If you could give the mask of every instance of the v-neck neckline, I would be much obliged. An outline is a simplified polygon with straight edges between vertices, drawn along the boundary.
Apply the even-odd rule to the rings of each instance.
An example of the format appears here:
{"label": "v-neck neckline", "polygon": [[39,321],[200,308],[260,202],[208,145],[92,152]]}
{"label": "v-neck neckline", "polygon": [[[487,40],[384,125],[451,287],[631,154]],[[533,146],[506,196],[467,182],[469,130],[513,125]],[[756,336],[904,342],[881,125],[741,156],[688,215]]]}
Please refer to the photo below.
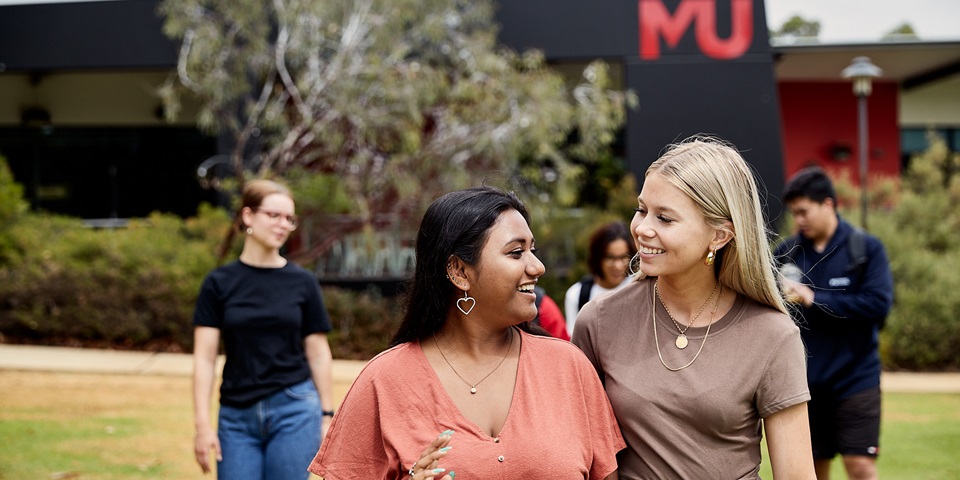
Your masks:
{"label": "v-neck neckline", "polygon": [[422,366],[430,372],[431,381],[439,391],[442,400],[450,410],[454,412],[458,421],[470,427],[474,433],[486,441],[498,441],[510,425],[520,388],[523,372],[522,367],[524,359],[524,332],[517,329],[520,341],[516,374],[512,395],[505,420],[496,436],[489,435],[486,431],[465,415],[461,411],[445,388],[436,371],[433,367],[422,348],[421,340],[416,344]]}

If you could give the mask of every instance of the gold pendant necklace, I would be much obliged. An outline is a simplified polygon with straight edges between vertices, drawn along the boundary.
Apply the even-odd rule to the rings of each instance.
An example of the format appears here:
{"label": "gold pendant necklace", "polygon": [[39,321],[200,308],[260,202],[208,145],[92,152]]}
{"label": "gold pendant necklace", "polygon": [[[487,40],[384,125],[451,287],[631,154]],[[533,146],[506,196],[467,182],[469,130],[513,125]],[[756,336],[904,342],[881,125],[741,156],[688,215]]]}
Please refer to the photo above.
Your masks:
{"label": "gold pendant necklace", "polygon": [[669,370],[675,372],[686,368],[693,364],[699,356],[703,348],[708,337],[713,318],[714,318],[717,311],[722,294],[722,287],[720,290],[720,295],[717,296],[717,300],[713,310],[701,345],[697,352],[691,361],[685,365],[675,368],[669,366],[664,362],[660,348],[657,335],[656,302],[657,295],[655,282],[654,294],[651,299],[652,303],[651,315],[653,326],[655,343],[659,359],[662,365]]}
{"label": "gold pendant necklace", "polygon": [[680,333],[675,340],[675,344],[678,349],[682,349],[686,348],[688,344],[688,340],[685,333],[700,315],[715,293],[716,293],[719,286],[719,282],[716,283],[714,288],[704,303],[684,328],[681,328],[680,325],[673,316],[659,294],[658,287],[658,280],[656,280],[654,286],[654,290],[656,297],[675,325]]}
{"label": "gold pendant necklace", "polygon": [[440,347],[435,332],[433,335],[436,347],[444,360],[459,379],[469,386],[471,394],[476,394],[477,392],[476,386],[485,380],[497,370],[502,365],[512,348],[513,332],[511,328],[510,333],[510,340],[508,348],[503,356],[498,363],[493,369],[477,382],[472,384],[463,378],[446,357],[443,351]]}

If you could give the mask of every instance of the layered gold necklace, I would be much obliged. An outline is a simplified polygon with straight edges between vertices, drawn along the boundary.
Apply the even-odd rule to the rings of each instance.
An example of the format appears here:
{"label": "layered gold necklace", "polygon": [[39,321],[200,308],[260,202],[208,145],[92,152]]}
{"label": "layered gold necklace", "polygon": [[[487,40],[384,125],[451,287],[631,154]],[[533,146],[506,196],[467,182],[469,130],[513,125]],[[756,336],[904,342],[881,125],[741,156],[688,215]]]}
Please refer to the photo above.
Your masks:
{"label": "layered gold necklace", "polygon": [[668,366],[664,361],[660,348],[657,331],[656,306],[656,302],[659,295],[657,291],[657,284],[655,280],[654,291],[651,301],[651,316],[652,320],[656,347],[661,364],[670,371],[678,371],[686,368],[693,364],[699,356],[702,351],[709,334],[713,319],[717,311],[722,295],[722,288],[719,289],[720,293],[717,297],[714,309],[711,314],[703,340],[697,352],[691,361],[685,365],[676,368]]}
{"label": "layered gold necklace", "polygon": [[658,279],[654,285],[654,291],[658,300],[679,331],[679,334],[675,340],[675,344],[678,349],[684,349],[688,344],[688,339],[684,334],[700,315],[708,304],[715,293],[716,293],[719,286],[719,282],[716,283],[714,288],[711,293],[695,315],[690,320],[685,327],[681,328],[680,325],[674,317],[660,295],[658,289]]}

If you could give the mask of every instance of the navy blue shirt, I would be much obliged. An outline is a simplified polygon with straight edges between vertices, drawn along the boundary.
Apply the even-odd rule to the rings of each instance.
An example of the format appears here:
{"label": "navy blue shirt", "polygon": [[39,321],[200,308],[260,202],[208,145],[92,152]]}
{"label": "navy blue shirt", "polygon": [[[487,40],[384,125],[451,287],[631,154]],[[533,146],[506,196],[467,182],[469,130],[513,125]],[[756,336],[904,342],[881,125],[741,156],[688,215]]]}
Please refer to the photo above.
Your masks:
{"label": "navy blue shirt", "polygon": [[316,278],[308,271],[289,262],[282,268],[258,268],[243,263],[238,260],[213,270],[205,279],[199,294],[194,315],[194,325],[218,328],[221,332],[226,359],[220,393],[220,404],[235,407],[245,407],[284,388],[311,378],[311,372],[305,356],[303,338],[314,333],[331,331],[331,325]]}
{"label": "navy blue shirt", "polygon": [[784,242],[777,247],[776,256],[782,262],[794,262],[804,274],[802,282],[814,290],[814,303],[809,309],[796,304],[794,314],[801,331],[801,335],[808,352],[808,383],[812,391],[828,393],[837,400],[879,385],[881,369],[878,347],[878,332],[893,304],[893,281],[886,252],[881,242],[874,236],[867,234],[865,243],[867,262],[859,268],[851,269],[852,261],[847,241],[853,227],[838,216],[839,226],[821,254],[816,252],[811,241],[801,236],[795,247],[790,248],[791,242]]}

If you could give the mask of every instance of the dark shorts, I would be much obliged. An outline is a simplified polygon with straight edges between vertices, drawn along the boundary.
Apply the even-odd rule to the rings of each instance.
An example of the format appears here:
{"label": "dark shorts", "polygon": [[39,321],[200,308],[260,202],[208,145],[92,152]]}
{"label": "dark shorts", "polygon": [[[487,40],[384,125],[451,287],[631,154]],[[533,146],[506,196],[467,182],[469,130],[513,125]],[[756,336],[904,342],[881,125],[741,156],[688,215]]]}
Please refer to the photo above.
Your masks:
{"label": "dark shorts", "polygon": [[814,459],[831,459],[838,454],[877,457],[879,453],[879,435],[881,411],[881,393],[879,386],[858,393],[838,401],[834,400],[827,395],[813,395],[808,407],[812,441]]}

